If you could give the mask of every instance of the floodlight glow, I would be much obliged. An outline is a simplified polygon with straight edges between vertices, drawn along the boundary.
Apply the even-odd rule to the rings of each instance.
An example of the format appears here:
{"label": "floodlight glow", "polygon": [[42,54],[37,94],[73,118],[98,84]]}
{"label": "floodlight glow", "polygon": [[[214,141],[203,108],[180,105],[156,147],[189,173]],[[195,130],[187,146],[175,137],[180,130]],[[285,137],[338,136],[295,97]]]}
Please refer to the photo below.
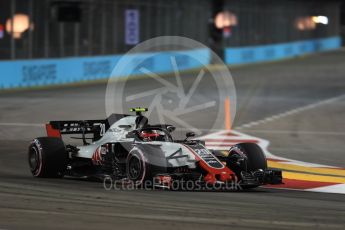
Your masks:
{"label": "floodlight glow", "polygon": [[329,20],[328,21],[328,17],[324,16],[314,16],[313,15],[312,20],[316,23],[327,25]]}
{"label": "floodlight glow", "polygon": [[222,11],[224,12],[219,12],[216,16],[214,20],[214,21],[216,28],[221,29],[226,28],[224,27],[236,26],[238,23],[237,17],[236,15],[232,13],[227,11]]}
{"label": "floodlight glow", "polygon": [[[13,29],[13,33],[14,38],[20,38],[23,32],[24,32],[30,28],[30,23],[29,16],[24,14],[15,14],[13,18],[9,18],[6,22],[6,31],[11,34]],[[12,27],[13,24],[13,28]]]}

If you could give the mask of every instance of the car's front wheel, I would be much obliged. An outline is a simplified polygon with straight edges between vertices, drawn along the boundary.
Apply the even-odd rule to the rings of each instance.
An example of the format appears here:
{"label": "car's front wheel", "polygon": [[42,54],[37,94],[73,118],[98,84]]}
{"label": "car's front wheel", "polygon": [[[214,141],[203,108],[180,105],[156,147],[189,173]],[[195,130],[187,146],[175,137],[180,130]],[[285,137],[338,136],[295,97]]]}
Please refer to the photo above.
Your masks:
{"label": "car's front wheel", "polygon": [[[247,175],[251,175],[256,172],[264,172],[267,168],[267,162],[266,157],[263,151],[260,146],[254,143],[241,143],[237,144],[230,148],[226,163],[229,168],[236,173],[237,177],[241,180],[244,180],[243,176]],[[259,184],[253,185],[243,185],[242,188],[254,188],[259,186]]]}

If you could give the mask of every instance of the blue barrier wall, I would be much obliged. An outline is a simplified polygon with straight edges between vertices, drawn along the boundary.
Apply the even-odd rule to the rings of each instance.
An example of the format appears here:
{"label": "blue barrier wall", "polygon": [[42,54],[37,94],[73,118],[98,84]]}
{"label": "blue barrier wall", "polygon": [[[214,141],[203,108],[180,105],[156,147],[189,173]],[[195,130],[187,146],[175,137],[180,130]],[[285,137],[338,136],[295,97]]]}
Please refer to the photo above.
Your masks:
{"label": "blue barrier wall", "polygon": [[240,64],[260,62],[266,61],[270,61],[279,59],[288,58],[310,53],[340,48],[341,44],[341,37],[331,37],[329,38],[317,39],[300,41],[268,45],[254,46],[227,48],[225,50],[225,62],[228,64]]}
{"label": "blue barrier wall", "polygon": [[[106,79],[110,77],[113,69],[123,55],[111,55],[107,56],[81,57],[70,58],[54,59],[29,60],[5,61],[0,61],[0,89],[16,88],[49,85],[70,83],[88,80]],[[179,70],[185,70],[197,68],[210,63],[210,49],[196,49],[194,50],[158,52],[154,53],[145,53],[128,55],[126,58],[132,66],[127,66],[128,72],[112,76],[113,77],[121,77],[128,74],[136,75],[137,74],[142,74],[138,69],[143,67],[155,73],[167,73],[173,71],[170,57],[174,55]]]}
{"label": "blue barrier wall", "polygon": [[[24,60],[12,61],[0,61],[0,89],[17,88],[71,83],[75,82],[91,80],[104,79],[110,77],[113,69],[123,55],[110,55],[106,56],[82,57],[55,59]],[[322,39],[309,40],[270,45],[233,48],[225,48],[225,62],[228,64],[241,64],[268,61],[292,57],[310,53],[334,49],[341,47],[341,37],[331,37]],[[123,72],[117,76],[116,73],[111,77],[122,77],[129,74],[132,75],[142,74],[138,69],[142,67],[156,73],[168,73],[173,71],[170,58],[171,56],[175,56],[179,70],[186,70],[200,67],[204,65],[210,64],[211,55],[209,49],[195,49],[195,50],[134,54],[125,57],[134,68],[128,67],[129,72]]]}

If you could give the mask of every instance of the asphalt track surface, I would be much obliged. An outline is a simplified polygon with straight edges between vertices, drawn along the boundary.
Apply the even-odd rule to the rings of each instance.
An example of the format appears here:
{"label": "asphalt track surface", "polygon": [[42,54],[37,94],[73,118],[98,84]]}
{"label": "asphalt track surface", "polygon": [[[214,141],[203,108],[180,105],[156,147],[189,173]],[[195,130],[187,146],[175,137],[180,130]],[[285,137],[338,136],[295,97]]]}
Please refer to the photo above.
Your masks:
{"label": "asphalt track surface", "polygon": [[[101,118],[105,116],[104,100],[105,84],[44,90],[0,93],[0,229],[35,229],[39,228],[60,229],[93,229],[97,228],[116,229],[184,229],[188,228],[209,229],[316,229],[345,229],[345,195],[268,189],[261,188],[245,192],[194,192],[148,191],[142,190],[132,191],[104,190],[102,183],[67,179],[33,179],[29,172],[26,156],[26,150],[29,140],[40,135],[44,135],[44,131],[40,125],[48,120]],[[242,132],[270,140],[271,144],[269,150],[276,155],[309,162],[345,167],[344,137],[345,93],[345,51],[336,51],[280,62],[237,67],[231,70],[236,85],[238,102],[238,111],[234,126],[239,128]],[[135,92],[150,84],[154,84],[154,80],[137,80],[130,90]],[[193,78],[186,74],[184,84],[190,85]],[[202,97],[213,98],[212,92],[204,91]],[[314,103],[320,103],[310,108],[298,110]],[[198,120],[202,126],[205,119],[201,116]],[[297,108],[296,113],[286,113]],[[200,86],[207,87],[208,81]]]}

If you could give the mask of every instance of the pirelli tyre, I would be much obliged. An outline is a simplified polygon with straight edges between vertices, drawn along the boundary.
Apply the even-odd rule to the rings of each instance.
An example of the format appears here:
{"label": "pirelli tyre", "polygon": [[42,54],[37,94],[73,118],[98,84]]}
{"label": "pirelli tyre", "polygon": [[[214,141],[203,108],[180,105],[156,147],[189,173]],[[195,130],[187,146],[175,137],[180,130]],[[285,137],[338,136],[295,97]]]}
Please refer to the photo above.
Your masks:
{"label": "pirelli tyre", "polygon": [[144,152],[139,149],[134,148],[130,151],[127,157],[126,162],[126,175],[128,180],[132,182],[135,186],[142,186],[145,182],[146,181],[151,179],[152,177],[150,164],[149,164]]}
{"label": "pirelli tyre", "polygon": [[240,143],[242,144],[238,144],[239,148],[242,149],[243,153],[247,156],[247,171],[251,172],[252,171],[256,171],[260,169],[262,170],[266,170],[267,168],[267,162],[266,157],[263,151],[260,146],[254,143]]}
{"label": "pirelli tyre", "polygon": [[67,166],[67,154],[65,146],[61,138],[49,137],[41,137],[33,140],[30,145],[28,151],[28,161],[32,175],[35,177],[54,178],[63,177]]}
{"label": "pirelli tyre", "polygon": [[[254,143],[240,143],[230,148],[228,157],[227,162],[228,167],[233,170],[236,174],[238,178],[242,179],[241,171],[242,172],[252,173],[258,171],[265,171],[267,168],[267,160],[265,155],[263,151],[260,146]],[[257,187],[260,185],[243,185],[242,188],[248,189]]]}
{"label": "pirelli tyre", "polygon": [[[155,186],[153,178],[158,174],[165,173],[167,169],[165,155],[162,153],[149,146],[142,146],[138,148],[137,147],[133,148],[129,153],[126,160],[126,173],[127,179],[133,183],[137,187],[142,187],[142,188]],[[146,154],[149,152],[151,154]]]}

